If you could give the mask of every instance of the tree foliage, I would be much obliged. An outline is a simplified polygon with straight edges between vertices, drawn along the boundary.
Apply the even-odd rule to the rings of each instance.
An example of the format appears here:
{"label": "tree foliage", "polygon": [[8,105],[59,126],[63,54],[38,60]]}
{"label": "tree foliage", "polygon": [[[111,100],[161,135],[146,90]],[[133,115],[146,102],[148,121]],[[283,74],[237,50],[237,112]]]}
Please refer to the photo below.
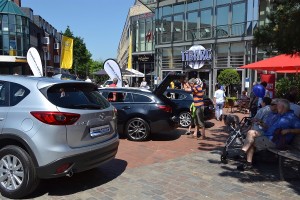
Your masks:
{"label": "tree foliage", "polygon": [[230,86],[230,85],[239,84],[241,82],[239,73],[234,69],[226,69],[222,71],[221,72],[218,77],[218,82],[223,85]]}
{"label": "tree foliage", "polygon": [[84,41],[84,39],[78,36],[74,36],[73,32],[71,31],[69,25],[63,34],[63,35],[74,39],[73,54],[73,67],[70,71],[75,74],[82,76],[88,75],[90,71],[89,68],[90,68],[89,63],[90,63],[92,54],[89,52]]}
{"label": "tree foliage", "polygon": [[[282,78],[277,81],[276,82],[276,97],[281,98],[285,98],[287,93],[288,92],[293,88],[295,88],[299,90],[300,86],[300,77],[298,76],[291,76],[293,77],[286,78]],[[296,102],[299,102],[300,100],[300,93],[298,93],[298,95],[296,99]]]}
{"label": "tree foliage", "polygon": [[280,53],[293,54],[300,51],[300,16],[300,0],[275,0],[270,14],[268,17],[270,21],[267,25],[259,27],[255,32],[254,35],[255,38],[254,45],[261,48],[269,53],[276,51]]}

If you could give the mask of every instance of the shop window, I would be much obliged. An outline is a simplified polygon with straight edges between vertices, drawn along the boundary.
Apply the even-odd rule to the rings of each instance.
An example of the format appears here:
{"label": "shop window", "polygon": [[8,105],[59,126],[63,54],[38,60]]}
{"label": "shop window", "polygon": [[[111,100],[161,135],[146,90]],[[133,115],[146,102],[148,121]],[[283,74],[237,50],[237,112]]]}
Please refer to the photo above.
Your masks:
{"label": "shop window", "polygon": [[184,4],[177,4],[179,5],[174,5],[174,14],[181,13],[185,12],[184,11]]}
{"label": "shop window", "polygon": [[9,15],[9,31],[12,32],[16,32],[16,19],[15,15]]}
{"label": "shop window", "polygon": [[9,36],[7,35],[3,35],[3,55],[9,55]]}
{"label": "shop window", "polygon": [[171,40],[171,29],[172,17],[165,17],[164,19],[163,17],[162,24],[163,22],[161,37],[161,42],[163,43],[170,42]]}

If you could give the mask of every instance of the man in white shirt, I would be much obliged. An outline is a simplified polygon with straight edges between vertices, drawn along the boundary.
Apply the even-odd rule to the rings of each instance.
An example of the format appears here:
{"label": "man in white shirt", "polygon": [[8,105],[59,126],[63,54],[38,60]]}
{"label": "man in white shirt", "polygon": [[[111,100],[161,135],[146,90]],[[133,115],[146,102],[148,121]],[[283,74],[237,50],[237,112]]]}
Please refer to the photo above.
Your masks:
{"label": "man in white shirt", "polygon": [[222,117],[224,105],[226,96],[224,90],[220,89],[223,87],[220,85],[217,86],[218,90],[216,92],[215,90],[214,98],[214,102],[216,106],[215,114],[216,116],[216,118],[219,122],[221,115]]}

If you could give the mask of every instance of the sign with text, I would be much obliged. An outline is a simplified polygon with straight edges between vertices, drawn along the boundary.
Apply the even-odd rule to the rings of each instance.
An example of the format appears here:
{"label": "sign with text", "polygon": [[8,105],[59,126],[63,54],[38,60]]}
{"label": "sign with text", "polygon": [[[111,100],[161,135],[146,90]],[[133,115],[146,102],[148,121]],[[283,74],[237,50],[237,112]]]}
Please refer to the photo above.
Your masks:
{"label": "sign with text", "polygon": [[206,61],[211,61],[212,59],[212,50],[210,49],[205,49],[203,46],[199,45],[194,45],[196,46],[192,46],[189,50],[181,52],[182,56],[182,62],[187,62],[190,67],[194,69],[199,69],[203,67]]}

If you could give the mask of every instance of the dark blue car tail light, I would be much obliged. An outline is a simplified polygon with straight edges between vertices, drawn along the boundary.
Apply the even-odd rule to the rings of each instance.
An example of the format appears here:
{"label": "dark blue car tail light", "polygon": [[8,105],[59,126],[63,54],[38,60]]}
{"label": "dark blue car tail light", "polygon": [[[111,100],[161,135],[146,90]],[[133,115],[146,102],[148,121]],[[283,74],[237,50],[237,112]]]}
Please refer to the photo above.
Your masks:
{"label": "dark blue car tail light", "polygon": [[171,106],[163,105],[158,105],[158,108],[166,112],[171,113],[172,113],[172,107]]}

